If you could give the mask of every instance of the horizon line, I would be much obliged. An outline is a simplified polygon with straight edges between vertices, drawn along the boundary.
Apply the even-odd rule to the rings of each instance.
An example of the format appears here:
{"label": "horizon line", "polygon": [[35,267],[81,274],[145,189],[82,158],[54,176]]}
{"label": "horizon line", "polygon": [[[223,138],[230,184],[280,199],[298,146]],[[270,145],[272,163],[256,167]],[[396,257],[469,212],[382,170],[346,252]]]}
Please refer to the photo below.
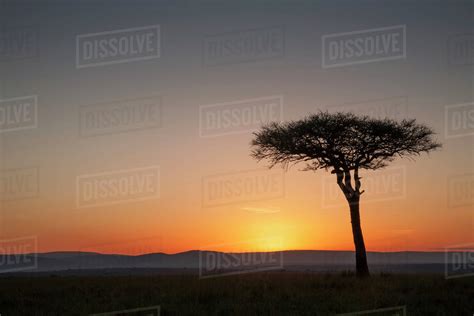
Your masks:
{"label": "horizon line", "polygon": [[[172,255],[177,255],[192,252],[210,252],[219,253],[236,254],[261,253],[295,252],[297,251],[304,252],[348,252],[355,253],[355,250],[326,250],[304,249],[291,249],[267,251],[223,251],[199,249],[192,249],[173,253],[159,252],[161,251],[138,254],[110,253],[91,251],[69,250],[50,251],[42,252],[16,253],[1,253],[0,256],[15,255],[36,255],[59,254],[86,254],[109,255],[136,257],[155,254]],[[387,251],[374,251],[368,250],[367,253],[435,253],[458,252],[470,252],[474,251],[474,248],[444,248],[438,249],[436,248],[432,250],[409,250]]]}

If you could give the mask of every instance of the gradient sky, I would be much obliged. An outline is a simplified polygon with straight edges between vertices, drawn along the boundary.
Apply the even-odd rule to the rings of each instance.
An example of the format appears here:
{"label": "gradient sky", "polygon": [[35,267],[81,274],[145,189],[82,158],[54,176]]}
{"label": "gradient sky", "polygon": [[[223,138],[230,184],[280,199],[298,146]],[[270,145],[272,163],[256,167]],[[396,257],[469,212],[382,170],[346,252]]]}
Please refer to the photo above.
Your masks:
{"label": "gradient sky", "polygon": [[[225,199],[217,206],[207,203],[205,185],[214,179],[231,175],[257,177],[266,164],[255,162],[249,155],[253,128],[239,128],[240,133],[203,137],[200,133],[200,106],[240,101],[281,95],[282,120],[298,119],[320,110],[333,110],[345,103],[345,109],[364,111],[364,104],[397,112],[396,118],[414,118],[432,127],[443,146],[442,150],[410,160],[397,160],[390,169],[366,173],[361,185],[370,182],[361,201],[362,226],[368,250],[433,250],[473,242],[473,210],[474,136],[471,128],[464,137],[446,138],[445,106],[473,102],[473,79],[472,48],[469,62],[450,54],[449,43],[460,34],[474,34],[472,2],[410,1],[312,2],[228,1],[224,4],[212,1],[165,1],[133,1],[59,3],[51,0],[42,4],[4,1],[0,23],[5,39],[15,29],[32,28],[38,37],[36,53],[23,58],[0,57],[0,99],[36,95],[38,99],[38,128],[0,132],[0,170],[36,167],[38,171],[38,193],[32,197],[18,199],[0,198],[0,236],[2,240],[25,236],[37,236],[38,251],[87,250],[122,253],[175,252],[197,249],[235,250],[314,249],[353,249],[349,211],[342,196],[331,196],[334,206],[328,205],[328,191],[338,187],[325,171],[304,172],[297,166],[275,177],[282,179],[273,195],[252,192],[255,198]],[[406,25],[406,58],[331,68],[322,68],[321,40],[323,35],[377,28]],[[160,24],[160,58],[76,69],[76,35],[140,27]],[[159,197],[84,208],[77,208],[77,180],[79,176],[159,165]],[[80,110],[151,96],[161,96],[160,126],[85,137],[80,132]],[[284,31],[284,52],[273,58],[209,65],[203,61],[205,39],[215,35],[230,36],[240,31],[267,29],[280,26]],[[459,194],[451,185],[453,179],[461,179],[468,191]],[[466,203],[451,203],[461,194]]]}

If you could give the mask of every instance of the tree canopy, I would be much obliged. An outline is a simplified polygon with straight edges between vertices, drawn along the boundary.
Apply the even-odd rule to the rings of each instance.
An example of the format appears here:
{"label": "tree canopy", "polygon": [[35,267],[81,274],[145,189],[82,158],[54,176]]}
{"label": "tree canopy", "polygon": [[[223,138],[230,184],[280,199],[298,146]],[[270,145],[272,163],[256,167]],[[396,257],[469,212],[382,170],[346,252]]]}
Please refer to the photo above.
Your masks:
{"label": "tree canopy", "polygon": [[255,137],[252,142],[252,156],[258,160],[267,159],[272,167],[277,164],[286,165],[302,162],[306,164],[306,170],[329,169],[334,173],[362,169],[369,169],[373,170],[382,168],[397,157],[408,157],[430,151],[442,146],[433,139],[434,131],[425,125],[417,123],[415,119],[396,121],[392,119],[378,119],[367,116],[357,116],[351,113],[338,112],[334,114],[326,112],[319,112],[300,120],[284,123],[274,122],[262,127],[260,131],[254,133]]}

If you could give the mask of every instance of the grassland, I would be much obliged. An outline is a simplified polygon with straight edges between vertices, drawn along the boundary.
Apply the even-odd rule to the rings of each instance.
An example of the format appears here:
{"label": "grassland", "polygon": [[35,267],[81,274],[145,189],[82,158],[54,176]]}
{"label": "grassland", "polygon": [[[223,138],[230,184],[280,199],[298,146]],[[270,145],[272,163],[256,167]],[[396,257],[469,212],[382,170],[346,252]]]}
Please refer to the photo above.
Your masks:
{"label": "grassland", "polygon": [[205,279],[190,275],[120,276],[43,276],[25,277],[1,276],[0,281],[0,312],[1,316],[18,315],[84,315],[140,307],[160,305],[162,309],[161,315],[329,315],[396,306],[406,305],[407,315],[474,315],[474,285],[473,278],[465,278],[445,280],[441,275],[375,275],[368,279],[359,280],[350,274],[322,274],[279,272],[269,272]]}

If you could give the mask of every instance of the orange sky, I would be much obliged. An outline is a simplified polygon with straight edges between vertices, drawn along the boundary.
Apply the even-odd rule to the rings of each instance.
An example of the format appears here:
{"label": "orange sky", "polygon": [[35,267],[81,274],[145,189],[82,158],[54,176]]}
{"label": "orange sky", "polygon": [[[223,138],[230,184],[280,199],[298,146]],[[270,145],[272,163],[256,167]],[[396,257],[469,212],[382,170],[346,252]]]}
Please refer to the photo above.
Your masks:
{"label": "orange sky", "polygon": [[[35,235],[39,252],[76,250],[138,254],[161,251],[171,253],[196,249],[210,249],[230,251],[294,249],[320,249],[353,250],[349,211],[332,175],[323,171],[304,173],[298,165],[285,172],[278,169],[265,172],[265,162],[258,163],[249,156],[252,134],[263,121],[299,119],[320,110],[344,110],[380,117],[413,118],[432,127],[443,146],[441,150],[409,160],[397,160],[387,169],[364,174],[362,181],[361,219],[367,249],[377,251],[414,250],[436,250],[473,241],[473,184],[474,163],[472,111],[473,89],[472,66],[446,48],[452,39],[472,28],[472,15],[460,6],[425,6],[423,18],[412,14],[420,8],[406,5],[369,8],[347,5],[343,8],[315,3],[300,7],[270,6],[242,7],[243,16],[228,8],[195,6],[147,10],[132,6],[100,7],[85,23],[81,12],[90,12],[90,8],[74,8],[72,3],[50,11],[37,8],[39,13],[26,18],[4,21],[6,26],[39,25],[38,54],[1,64],[3,74],[9,75],[0,82],[0,100],[24,96],[36,96],[38,113],[36,125],[26,129],[0,132],[0,207],[0,240]],[[322,41],[323,35],[402,24],[406,32],[406,56],[402,58],[333,68],[322,68]],[[150,59],[76,69],[76,36],[148,25],[161,25],[161,54]],[[253,61],[237,56],[218,65],[203,63],[204,44],[220,39],[223,33],[230,38],[244,34],[257,40],[271,36],[273,53]],[[145,120],[121,125],[93,128],[102,115],[114,113],[117,109],[134,110],[137,119],[144,113]],[[106,197],[93,181],[120,181],[125,181],[126,194],[113,197],[112,189],[106,189]],[[216,123],[215,117],[224,118],[224,110],[237,111],[237,124],[231,128]],[[449,129],[460,132],[451,120],[457,113],[465,120],[464,135],[450,138]],[[447,105],[472,104],[458,110],[451,116]],[[130,111],[121,117],[126,121]]]}
{"label": "orange sky", "polygon": [[[336,194],[338,189],[331,176],[323,171],[315,173],[294,170],[284,173],[280,171],[251,171],[250,175],[266,176],[272,172],[283,177],[282,187],[276,187],[277,198],[268,198],[268,193],[260,192],[261,201],[233,201],[229,204],[206,207],[199,187],[201,178],[188,179],[188,184],[182,187],[184,195],[176,196],[175,191],[162,188],[160,198],[87,208],[74,208],[73,199],[63,199],[57,202],[45,199],[14,201],[16,208],[3,213],[5,239],[33,235],[38,238],[38,252],[73,250],[136,254],[154,252],[172,253],[196,249],[231,251],[255,251],[297,249],[353,250],[349,211],[342,196],[325,196],[330,185]],[[380,179],[366,187],[361,206],[362,225],[368,250],[381,251],[420,250],[438,250],[444,247],[469,242],[472,232],[472,208],[468,207],[448,208],[447,201],[446,183],[427,185],[434,180],[427,177],[410,178],[411,173],[419,164],[428,169],[436,164],[435,153],[432,158],[423,157],[415,163],[396,164],[394,168],[370,173],[375,177],[378,172]],[[173,175],[164,173],[160,181],[164,183]],[[383,182],[391,184],[384,189],[377,189]],[[404,168],[407,173],[396,173]]]}

